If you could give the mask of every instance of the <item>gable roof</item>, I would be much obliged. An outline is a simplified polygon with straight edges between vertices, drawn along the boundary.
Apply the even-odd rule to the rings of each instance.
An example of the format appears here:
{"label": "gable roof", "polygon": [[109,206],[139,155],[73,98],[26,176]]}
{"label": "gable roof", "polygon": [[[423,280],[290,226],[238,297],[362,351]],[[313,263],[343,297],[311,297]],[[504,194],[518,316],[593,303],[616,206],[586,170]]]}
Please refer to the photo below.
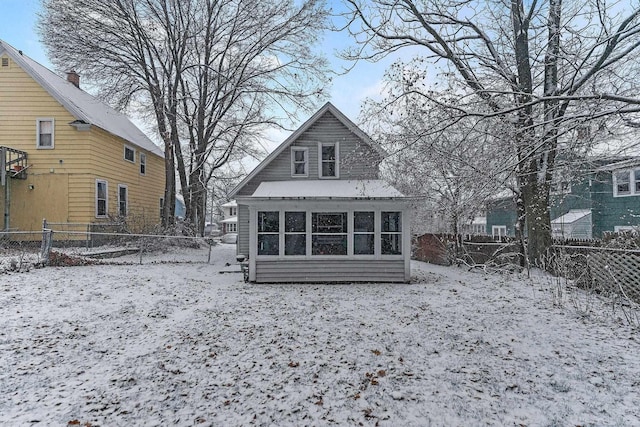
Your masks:
{"label": "gable roof", "polygon": [[234,197],[244,186],[286,149],[323,116],[327,112],[329,112],[348,129],[376,151],[382,158],[388,155],[382,147],[372,139],[332,104],[328,102],[305,122],[250,172],[230,193],[230,197]]}
{"label": "gable roof", "polygon": [[0,39],[0,55],[5,53],[27,73],[69,112],[80,122],[94,125],[135,145],[164,158],[164,152],[124,115],[74,85],[16,49]]}

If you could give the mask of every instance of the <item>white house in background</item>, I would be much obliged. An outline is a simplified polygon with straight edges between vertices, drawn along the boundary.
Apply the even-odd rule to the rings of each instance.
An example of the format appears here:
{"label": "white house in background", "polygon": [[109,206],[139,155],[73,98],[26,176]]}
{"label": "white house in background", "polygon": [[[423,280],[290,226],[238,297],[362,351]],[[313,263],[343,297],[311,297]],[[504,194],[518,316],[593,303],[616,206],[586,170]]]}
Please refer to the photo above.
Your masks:
{"label": "white house in background", "polygon": [[592,214],[590,209],[572,209],[572,210],[551,221],[552,235],[554,238],[575,239],[592,239]]}
{"label": "white house in background", "polygon": [[384,150],[330,103],[327,103],[278,147],[245,178],[231,193],[238,205],[238,253],[248,256],[249,280],[253,282],[407,282],[410,278],[410,211],[408,201],[401,193],[379,178],[379,162],[385,155]]}
{"label": "white house in background", "polygon": [[238,206],[235,200],[232,200],[220,206],[223,210],[223,218],[221,222],[222,226],[222,230],[223,234],[232,233],[237,233],[237,221],[238,223],[237,212]]}

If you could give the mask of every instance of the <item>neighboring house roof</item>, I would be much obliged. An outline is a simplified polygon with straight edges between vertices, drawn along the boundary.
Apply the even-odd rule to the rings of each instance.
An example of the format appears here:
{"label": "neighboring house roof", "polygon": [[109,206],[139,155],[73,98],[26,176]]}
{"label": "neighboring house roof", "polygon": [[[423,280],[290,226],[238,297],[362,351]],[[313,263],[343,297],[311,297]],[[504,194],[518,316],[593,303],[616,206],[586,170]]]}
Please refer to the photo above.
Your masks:
{"label": "neighboring house roof", "polygon": [[80,122],[97,126],[114,135],[118,136],[139,147],[164,158],[164,152],[123,114],[95,98],[24,54],[0,39],[0,54],[5,53],[36,81]]}
{"label": "neighboring house roof", "polygon": [[226,203],[221,205],[222,208],[229,207],[237,207],[237,204],[235,200],[232,200]]}
{"label": "neighboring house roof", "polygon": [[261,183],[251,197],[252,199],[259,198],[295,199],[314,198],[332,198],[367,199],[392,198],[404,197],[404,195],[383,180],[337,180],[329,182],[326,180],[305,180],[303,181],[270,181]]}
{"label": "neighboring house roof", "polygon": [[600,171],[609,171],[629,168],[634,167],[640,165],[640,158],[635,158],[627,159],[620,161],[613,162],[599,167],[597,170]]}
{"label": "neighboring house roof", "polygon": [[234,217],[230,217],[219,222],[224,223],[237,223],[237,216],[232,216]]}
{"label": "neighboring house roof", "polygon": [[582,209],[580,210],[571,210],[565,214],[551,221],[551,225],[556,225],[571,224],[591,214],[591,209]]}
{"label": "neighboring house roof", "polygon": [[353,133],[370,146],[382,157],[386,157],[388,154],[379,144],[374,141],[364,132],[332,104],[328,102],[295,131],[260,163],[231,191],[231,196],[235,196],[238,192],[244,186],[270,163],[284,151],[327,112],[329,112],[346,127]]}

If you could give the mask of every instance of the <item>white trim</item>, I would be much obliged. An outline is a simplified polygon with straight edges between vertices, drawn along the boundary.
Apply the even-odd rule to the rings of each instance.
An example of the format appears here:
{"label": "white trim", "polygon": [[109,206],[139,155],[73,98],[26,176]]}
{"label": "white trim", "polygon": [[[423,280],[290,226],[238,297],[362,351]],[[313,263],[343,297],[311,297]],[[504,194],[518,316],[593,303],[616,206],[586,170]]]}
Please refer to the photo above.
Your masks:
{"label": "white trim", "polygon": [[[128,198],[129,193],[128,190],[128,186],[125,184],[118,184],[118,192],[117,196],[118,202],[118,216],[125,216],[125,218],[128,214],[129,205]],[[125,211],[124,215],[122,214],[121,209],[121,189],[125,189],[126,191],[125,198],[124,203],[125,201]]]}
{"label": "white trim", "polygon": [[[339,142],[318,142],[318,179],[339,179],[340,174],[339,171],[340,158],[339,151]],[[335,176],[325,176],[322,172],[323,168],[322,149],[325,146],[334,146],[335,154],[335,160],[334,158],[335,166]]]}
{"label": "white trim", "polygon": [[[640,172],[640,168],[634,168],[636,169],[619,170],[615,170],[611,171],[612,181],[613,197],[617,198],[619,197],[640,196],[640,190],[637,190],[636,187],[637,183],[640,183],[640,180],[636,180],[636,172]],[[617,174],[626,174],[628,179],[629,191],[623,193],[619,193],[618,188],[618,181]]]}
{"label": "white trim", "polygon": [[[104,218],[108,217],[109,209],[108,204],[109,206],[108,199],[109,199],[108,194],[108,181],[104,179],[95,179],[95,185],[94,189],[95,193],[95,218]],[[105,190],[105,214],[99,214],[99,210],[98,201],[99,201],[98,194],[98,187],[99,183],[104,184]]]}
{"label": "white trim", "polygon": [[[135,148],[125,144],[123,148],[123,159],[128,162],[133,163],[135,163],[136,152]],[[127,159],[126,153],[127,155],[127,150],[128,150],[132,151],[133,155],[133,159]]]}
{"label": "white trim", "polygon": [[[36,149],[54,149],[55,145],[55,119],[51,117],[37,117],[36,120]],[[51,122],[51,146],[42,146],[40,143],[40,137],[41,133],[40,130],[42,122]]]}
{"label": "white trim", "polygon": [[[291,146],[291,178],[305,178],[309,176],[309,150],[307,147],[303,147]],[[295,171],[296,160],[295,159],[295,151],[299,151],[304,153],[304,174],[296,174]]]}
{"label": "white trim", "polygon": [[498,237],[498,238],[502,237],[506,237],[507,233],[507,229],[506,225],[493,225],[492,228],[492,237],[494,238]]}

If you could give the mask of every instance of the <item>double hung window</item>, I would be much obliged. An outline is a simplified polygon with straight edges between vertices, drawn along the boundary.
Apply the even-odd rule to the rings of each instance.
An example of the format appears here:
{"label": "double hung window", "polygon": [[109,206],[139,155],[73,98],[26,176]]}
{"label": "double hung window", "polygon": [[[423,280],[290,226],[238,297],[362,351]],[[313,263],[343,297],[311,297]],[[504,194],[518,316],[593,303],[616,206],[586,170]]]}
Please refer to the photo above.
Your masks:
{"label": "double hung window", "polygon": [[95,215],[99,218],[107,216],[108,212],[108,201],[107,197],[108,193],[108,188],[107,181],[103,180],[96,180],[96,210]]}
{"label": "double hung window", "polygon": [[280,226],[279,211],[262,211],[258,213],[258,255],[279,255],[279,236]]}
{"label": "double hung window", "polygon": [[292,177],[308,177],[308,148],[292,147],[291,152],[291,173]]}
{"label": "double hung window", "polygon": [[146,154],[142,153],[141,152],[139,157],[140,159],[140,175],[146,175]]}
{"label": "double hung window", "polygon": [[54,121],[51,117],[46,119],[37,119],[37,148],[44,149],[50,149],[54,148]]}
{"label": "double hung window", "polygon": [[131,162],[135,162],[135,150],[131,147],[125,145],[124,148],[124,159],[127,161]]}
{"label": "double hung window", "polygon": [[128,210],[128,189],[126,185],[118,185],[118,214],[123,217],[127,216]]}
{"label": "double hung window", "polygon": [[353,247],[354,255],[373,255],[375,252],[375,212],[354,212],[354,216],[353,221],[354,225],[353,232]]}
{"label": "double hung window", "polygon": [[285,212],[285,248],[284,255],[306,255],[306,212],[301,211],[299,212]]}
{"label": "double hung window", "polygon": [[402,237],[401,228],[401,212],[381,212],[381,253],[384,255],[394,255],[401,254],[402,243],[401,241]]}
{"label": "double hung window", "polygon": [[312,215],[312,255],[347,255],[347,212],[333,213],[318,213],[314,212]]}
{"label": "double hung window", "polygon": [[319,146],[319,160],[320,178],[336,178],[339,176],[338,171],[338,143],[321,143]]}

